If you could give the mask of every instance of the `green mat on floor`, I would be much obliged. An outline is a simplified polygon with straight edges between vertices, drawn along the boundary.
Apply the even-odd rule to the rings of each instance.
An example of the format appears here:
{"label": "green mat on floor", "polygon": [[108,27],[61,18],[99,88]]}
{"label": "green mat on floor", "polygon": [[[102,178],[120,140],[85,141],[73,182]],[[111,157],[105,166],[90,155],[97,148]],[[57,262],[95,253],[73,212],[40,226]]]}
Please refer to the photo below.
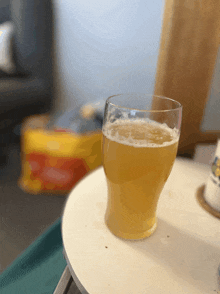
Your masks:
{"label": "green mat on floor", "polygon": [[61,234],[61,219],[59,219],[29,246],[0,276],[0,294],[52,294],[55,289],[66,266],[66,262],[63,256],[63,248]]}

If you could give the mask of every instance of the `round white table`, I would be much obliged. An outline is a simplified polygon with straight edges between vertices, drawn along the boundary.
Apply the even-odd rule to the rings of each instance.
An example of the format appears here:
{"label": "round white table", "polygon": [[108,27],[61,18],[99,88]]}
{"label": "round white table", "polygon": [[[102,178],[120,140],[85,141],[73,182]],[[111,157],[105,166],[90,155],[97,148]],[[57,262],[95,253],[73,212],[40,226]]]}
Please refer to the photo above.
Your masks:
{"label": "round white table", "polygon": [[82,293],[97,294],[175,294],[197,294],[201,293],[214,294],[220,290],[217,276],[220,263],[220,220],[212,216],[199,205],[196,198],[196,191],[198,187],[205,183],[210,171],[210,166],[204,165],[183,159],[176,159],[173,169],[161,195],[158,206],[158,227],[153,235],[141,241],[129,241],[117,238],[109,231],[104,222],[104,217],[107,199],[107,187],[104,172],[102,167],[92,172],[81,181],[73,190],[67,200],[64,210],[62,222],[62,234],[65,253],[70,272]]}

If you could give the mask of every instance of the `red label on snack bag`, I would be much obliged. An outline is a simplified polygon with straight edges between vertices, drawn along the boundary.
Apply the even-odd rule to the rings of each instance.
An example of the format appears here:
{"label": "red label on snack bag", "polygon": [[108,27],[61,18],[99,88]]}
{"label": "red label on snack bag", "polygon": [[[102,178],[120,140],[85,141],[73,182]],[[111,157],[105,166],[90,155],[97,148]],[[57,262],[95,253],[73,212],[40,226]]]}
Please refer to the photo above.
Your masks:
{"label": "red label on snack bag", "polygon": [[89,170],[84,160],[77,158],[53,157],[49,155],[34,153],[26,155],[26,159],[30,166],[31,174],[30,176],[31,180],[39,180],[42,184],[41,191],[50,190],[57,191],[64,190],[70,190]]}

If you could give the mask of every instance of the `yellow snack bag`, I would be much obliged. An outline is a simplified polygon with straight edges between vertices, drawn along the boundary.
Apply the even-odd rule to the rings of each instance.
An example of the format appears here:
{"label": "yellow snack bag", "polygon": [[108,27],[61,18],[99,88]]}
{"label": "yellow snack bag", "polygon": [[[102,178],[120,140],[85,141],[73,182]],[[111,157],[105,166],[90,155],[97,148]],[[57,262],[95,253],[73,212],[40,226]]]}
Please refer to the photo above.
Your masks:
{"label": "yellow snack bag", "polygon": [[88,108],[84,107],[83,108],[72,111],[57,118],[52,125],[48,115],[38,115],[27,118],[22,127],[21,137],[22,171],[19,181],[21,188],[28,192],[33,194],[44,193],[61,193],[65,194],[70,191],[77,182],[87,173],[91,170],[101,165],[101,133],[102,119],[95,117],[95,112]]}

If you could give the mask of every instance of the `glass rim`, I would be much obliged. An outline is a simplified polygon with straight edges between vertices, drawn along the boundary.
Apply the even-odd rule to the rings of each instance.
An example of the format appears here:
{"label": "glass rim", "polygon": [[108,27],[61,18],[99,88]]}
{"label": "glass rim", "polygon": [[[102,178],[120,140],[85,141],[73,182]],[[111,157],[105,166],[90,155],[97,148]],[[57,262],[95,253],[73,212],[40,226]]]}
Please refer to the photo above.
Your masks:
{"label": "glass rim", "polygon": [[[173,99],[169,98],[165,96],[156,95],[152,94],[147,94],[136,92],[131,92],[129,93],[124,93],[113,95],[112,95],[106,99],[106,105],[109,104],[110,104],[115,107],[123,109],[139,111],[140,112],[146,112],[153,113],[158,112],[156,113],[162,112],[166,112],[173,111],[182,110],[182,105],[177,101]],[[145,110],[136,108],[132,108],[124,106],[121,106],[114,103],[110,102],[111,98],[119,96],[129,95],[133,95],[131,94],[142,95],[148,97],[155,97],[174,102],[177,106],[176,108],[160,110]]]}

